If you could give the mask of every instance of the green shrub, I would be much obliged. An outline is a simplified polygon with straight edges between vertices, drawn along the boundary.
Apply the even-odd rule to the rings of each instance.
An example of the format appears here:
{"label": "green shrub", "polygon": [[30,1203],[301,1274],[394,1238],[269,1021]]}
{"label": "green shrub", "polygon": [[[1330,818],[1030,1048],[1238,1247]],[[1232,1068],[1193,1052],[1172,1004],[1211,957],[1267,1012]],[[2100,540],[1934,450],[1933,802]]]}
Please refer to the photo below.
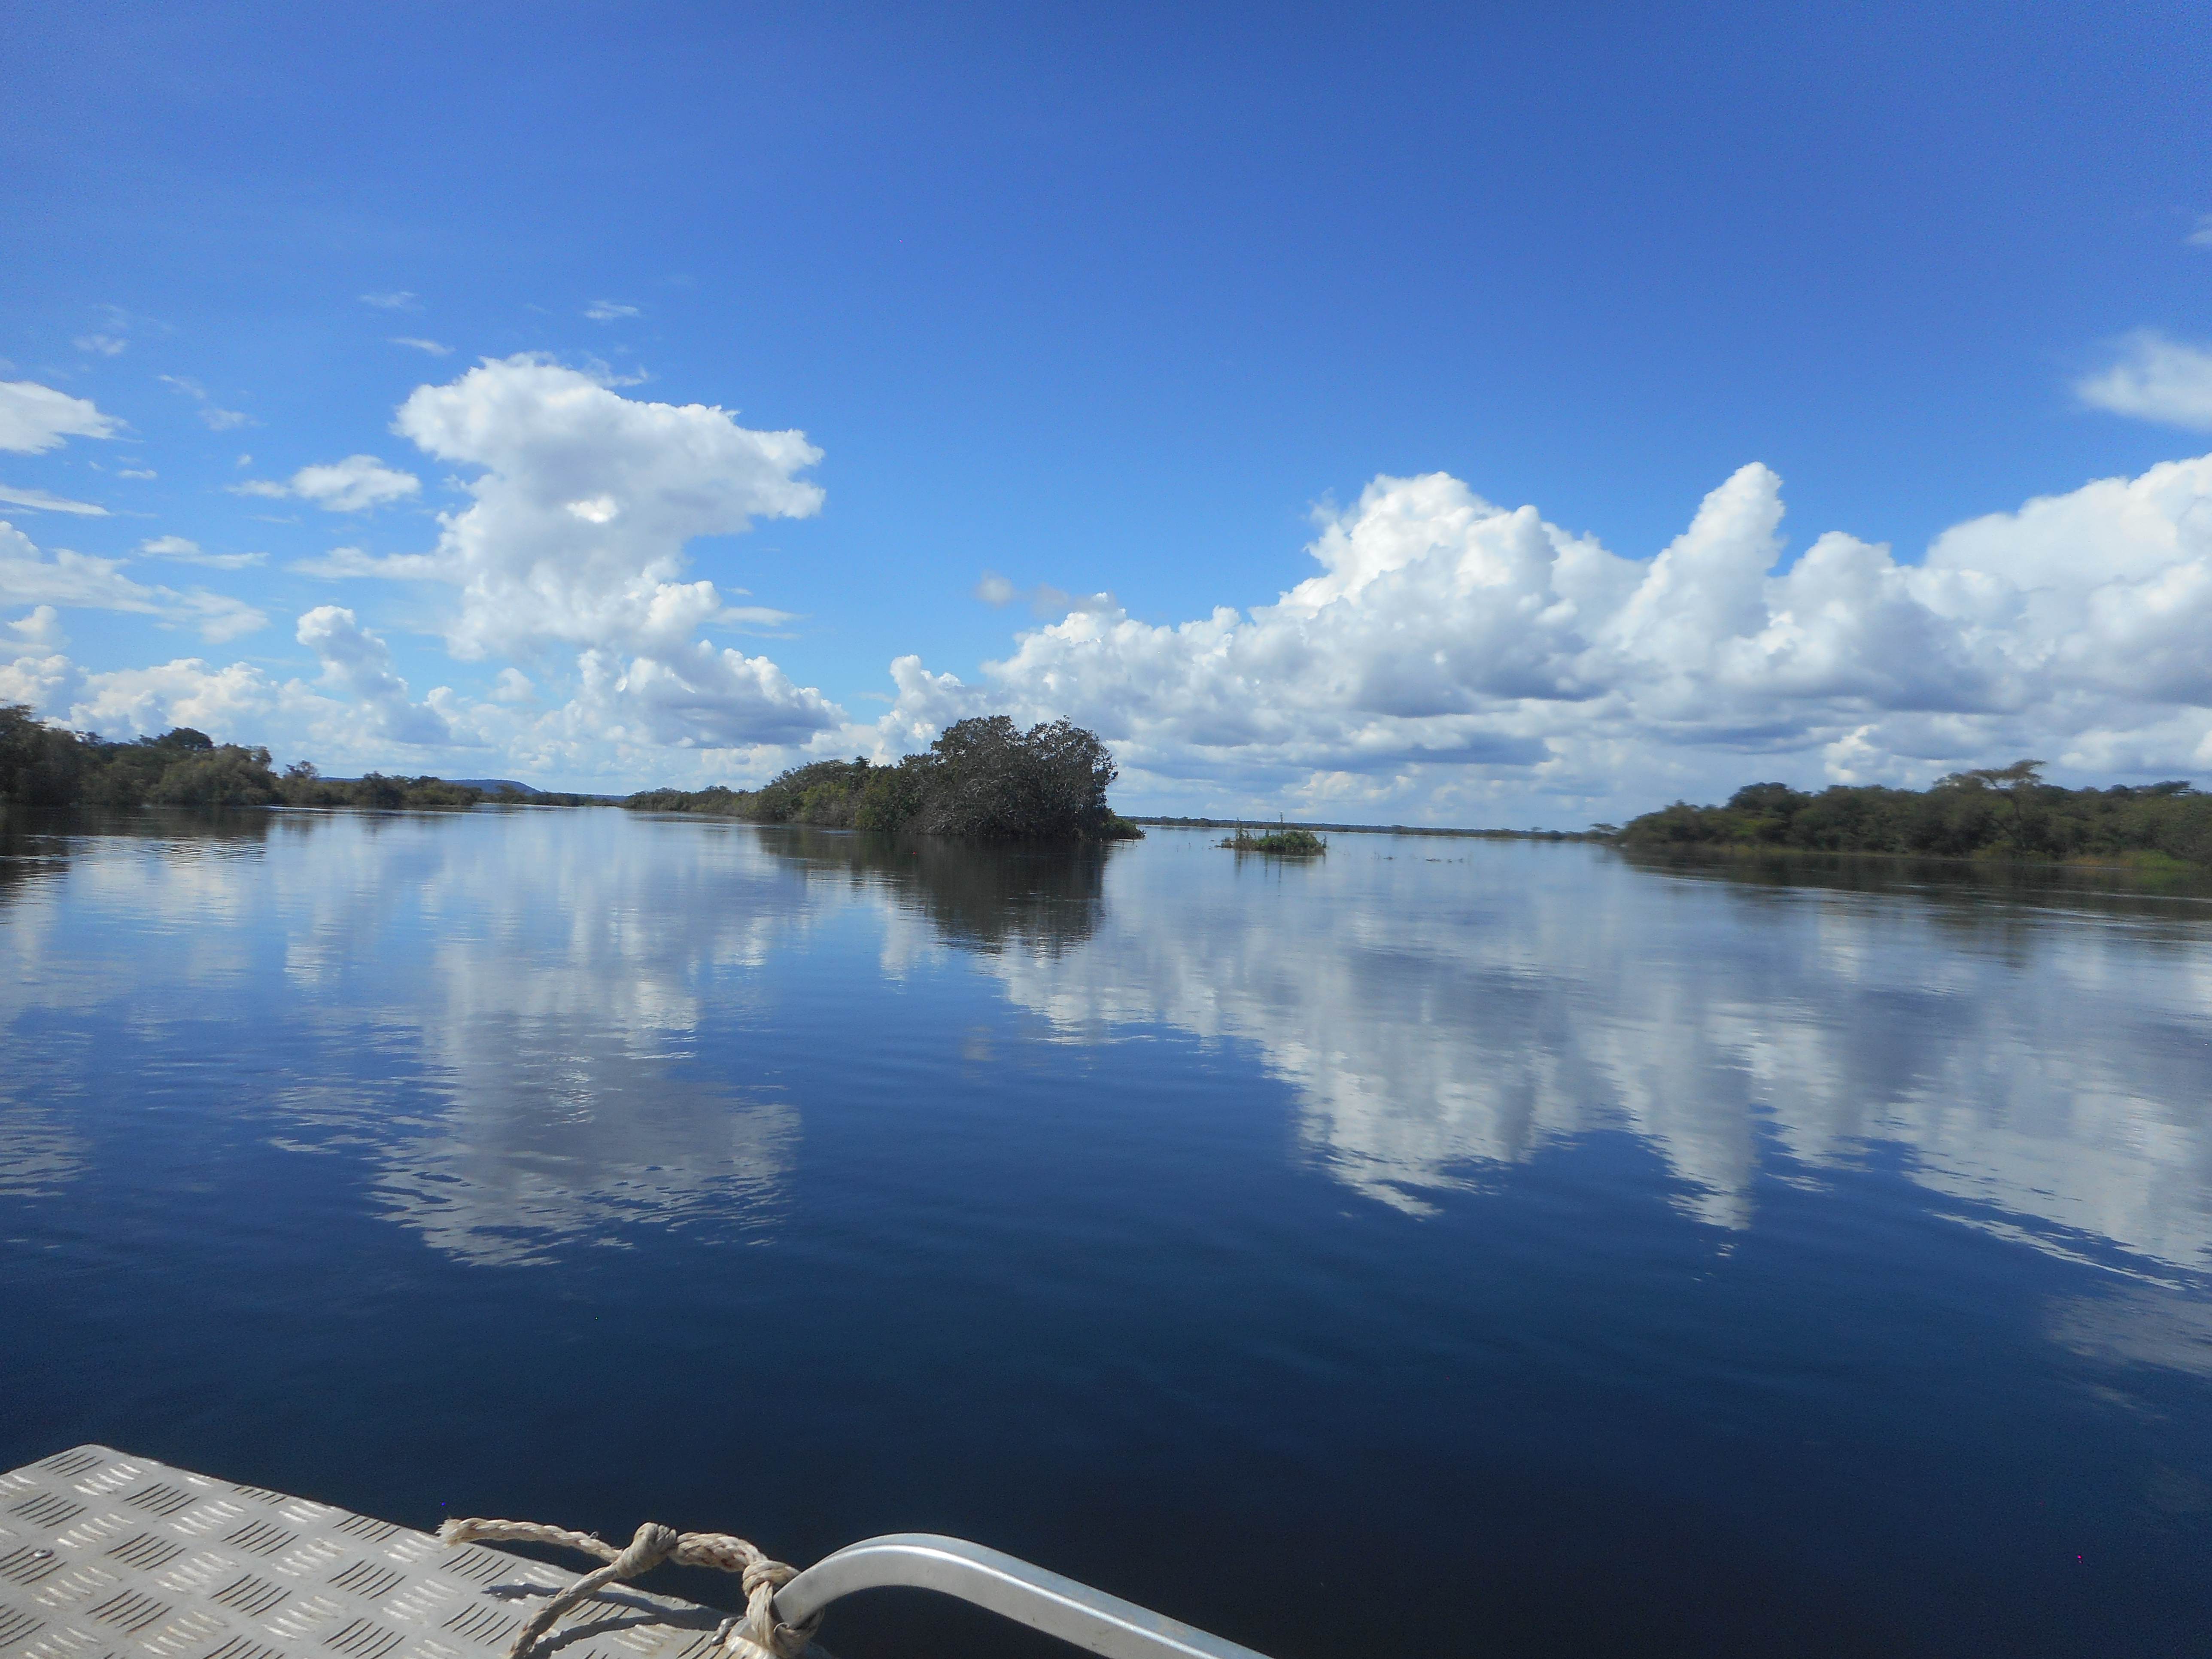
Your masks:
{"label": "green shrub", "polygon": [[0,799],[28,805],[133,807],[146,803],[216,805],[264,805],[281,799],[266,749],[216,744],[208,735],[188,726],[128,742],[112,742],[41,722],[23,705],[0,705]]}
{"label": "green shrub", "polygon": [[145,796],[153,804],[207,806],[238,806],[271,805],[281,799],[266,749],[225,745],[185,755],[169,763]]}
{"label": "green shrub", "polygon": [[1287,856],[1311,856],[1325,854],[1328,844],[1322,838],[1304,828],[1279,826],[1275,830],[1255,835],[1240,827],[1235,834],[1218,843],[1221,848],[1243,852]]}

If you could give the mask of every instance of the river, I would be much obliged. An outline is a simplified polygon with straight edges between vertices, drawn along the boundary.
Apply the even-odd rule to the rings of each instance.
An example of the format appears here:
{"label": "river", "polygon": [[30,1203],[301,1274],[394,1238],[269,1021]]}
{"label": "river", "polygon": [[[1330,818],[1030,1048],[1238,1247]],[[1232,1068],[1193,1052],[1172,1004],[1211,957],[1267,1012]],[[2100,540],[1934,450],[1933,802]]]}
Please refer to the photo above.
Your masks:
{"label": "river", "polygon": [[[625,1538],[641,1518],[741,1533],[798,1564],[871,1533],[931,1529],[983,1540],[1285,1659],[1364,1655],[2212,1653],[2212,896],[2204,890],[2052,872],[1854,862],[1652,866],[1598,846],[1343,835],[1312,863],[1241,857],[1174,830],[1089,856],[897,847],[868,836],[586,809],[16,820],[0,851],[0,1468],[90,1440],[421,1526],[460,1512],[544,1519]],[[823,1637],[845,1659],[1051,1652],[975,1613],[895,1594],[838,1606]]]}

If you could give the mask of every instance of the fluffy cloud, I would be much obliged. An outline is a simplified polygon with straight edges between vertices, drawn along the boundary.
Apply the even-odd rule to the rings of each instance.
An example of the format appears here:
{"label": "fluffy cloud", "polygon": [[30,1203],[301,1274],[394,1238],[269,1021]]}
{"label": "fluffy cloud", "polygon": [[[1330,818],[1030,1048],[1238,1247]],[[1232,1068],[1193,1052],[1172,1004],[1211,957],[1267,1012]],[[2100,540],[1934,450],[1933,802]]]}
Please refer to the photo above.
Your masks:
{"label": "fluffy cloud", "polygon": [[[441,516],[439,544],[428,552],[376,556],[347,546],[292,568],[327,576],[404,579],[454,591],[444,631],[456,656],[521,656],[542,678],[507,667],[481,702],[441,687],[416,700],[385,641],[350,608],[320,605],[301,617],[295,635],[320,664],[319,687],[275,681],[247,664],[219,670],[194,659],[119,676],[87,675],[66,661],[28,620],[17,631],[30,651],[1,672],[43,712],[79,723],[149,731],[171,720],[300,748],[330,763],[390,764],[391,744],[438,750],[499,746],[518,770],[605,778],[659,773],[669,748],[696,750],[755,768],[847,727],[842,711],[815,689],[797,685],[775,662],[700,638],[706,628],[777,626],[790,617],[685,576],[685,545],[695,536],[741,532],[758,516],[810,514],[820,507],[820,488],[795,476],[820,458],[800,434],[750,431],[722,409],[633,401],[588,376],[529,357],[483,364],[447,386],[421,387],[400,411],[396,428],[436,458],[477,470],[467,507]],[[24,604],[94,605],[196,621],[213,638],[264,619],[235,600],[139,584],[112,561],[64,552],[45,557],[21,537],[0,546],[0,593]],[[416,492],[415,477],[363,454],[243,489],[355,511]],[[252,555],[211,555],[173,534],[148,539],[140,550],[167,560],[242,562]]]}
{"label": "fluffy cloud", "polygon": [[314,652],[323,666],[325,681],[349,690],[356,707],[370,719],[378,734],[410,745],[448,745],[455,740],[446,720],[435,708],[410,702],[408,684],[394,672],[391,653],[385,641],[360,625],[352,610],[325,605],[309,611],[299,619],[295,637]]}
{"label": "fluffy cloud", "polygon": [[2031,752],[2092,772],[2173,772],[2212,765],[2212,456],[2096,483],[1947,531],[1917,565],[1899,564],[1886,548],[1830,532],[1783,569],[1781,481],[1765,466],[1747,465],[1705,499],[1690,528],[1651,561],[1630,561],[1543,520],[1534,507],[1499,508],[1446,475],[1378,479],[1310,546],[1321,570],[1270,605],[1163,627],[1088,605],[1033,632],[973,686],[903,658],[893,669],[899,699],[880,727],[886,747],[906,747],[963,714],[1010,708],[1024,720],[1068,715],[1111,740],[1142,787],[1207,790],[1224,805],[1289,794],[1325,815],[1394,800],[1480,805],[1531,795],[1636,805],[1681,788],[1720,788],[1817,757],[1829,778],[1919,781],[1956,766]]}
{"label": "fluffy cloud", "polygon": [[105,610],[154,616],[166,623],[191,625],[210,641],[221,641],[255,630],[266,624],[266,615],[240,599],[198,588],[181,592],[167,586],[142,585],[122,573],[123,561],[89,556],[62,548],[46,558],[19,530],[0,520],[0,602]]}
{"label": "fluffy cloud", "polygon": [[[182,659],[149,667],[86,675],[67,669],[68,703],[61,716],[72,726],[117,735],[153,735],[179,726],[190,726],[226,741],[264,741],[275,717],[297,699],[258,668],[238,662],[216,669],[200,659]],[[55,699],[51,696],[39,706],[51,708]]]}
{"label": "fluffy cloud", "polygon": [[439,547],[421,565],[331,556],[351,573],[430,577],[458,586],[460,604],[446,632],[449,649],[463,659],[573,649],[580,689],[566,720],[599,721],[611,739],[714,748],[787,743],[840,725],[842,713],[815,690],[796,686],[772,661],[698,640],[704,627],[775,625],[789,616],[766,607],[733,605],[711,580],[684,580],[685,544],[695,537],[742,532],[756,517],[805,516],[819,510],[822,489],[793,476],[821,458],[800,433],[748,430],[721,408],[631,400],[588,376],[532,356],[483,363],[446,386],[419,387],[401,408],[394,428],[437,459],[483,469],[468,486],[472,504],[442,518]]}
{"label": "fluffy cloud", "polygon": [[58,612],[51,605],[39,605],[26,617],[5,624],[24,643],[58,650],[68,643],[59,624]]}
{"label": "fluffy cloud", "polygon": [[42,453],[58,447],[70,436],[109,438],[117,435],[121,422],[99,411],[90,400],[76,398],[50,387],[30,381],[0,382],[0,449],[19,453]]}
{"label": "fluffy cloud", "polygon": [[420,482],[413,474],[385,466],[378,457],[359,453],[336,463],[303,466],[285,483],[252,479],[230,488],[234,493],[278,499],[290,497],[310,501],[332,512],[361,512],[419,495]]}
{"label": "fluffy cloud", "polygon": [[[278,679],[258,665],[239,661],[219,666],[196,657],[114,672],[88,672],[63,654],[51,611],[12,625],[34,648],[10,662],[0,659],[0,702],[21,702],[75,728],[123,737],[154,735],[179,725],[195,726],[220,740],[265,744],[289,757],[312,758],[333,769],[392,766],[394,744],[465,750],[476,739],[449,730],[447,714],[435,706],[412,704],[381,641],[343,611],[325,608],[301,617],[298,634],[323,664],[325,684],[320,688],[297,678]],[[431,703],[449,700],[442,689],[431,694]]]}
{"label": "fluffy cloud", "polygon": [[2078,381],[2075,389],[2085,403],[2119,414],[2202,430],[2212,430],[2212,352],[2169,339],[2151,330],[2129,336],[2117,360],[2105,370]]}
{"label": "fluffy cloud", "polygon": [[76,669],[67,658],[58,652],[36,652],[15,657],[12,661],[0,660],[0,703],[26,705],[43,714],[58,713],[58,704],[66,701],[63,694],[76,678]]}

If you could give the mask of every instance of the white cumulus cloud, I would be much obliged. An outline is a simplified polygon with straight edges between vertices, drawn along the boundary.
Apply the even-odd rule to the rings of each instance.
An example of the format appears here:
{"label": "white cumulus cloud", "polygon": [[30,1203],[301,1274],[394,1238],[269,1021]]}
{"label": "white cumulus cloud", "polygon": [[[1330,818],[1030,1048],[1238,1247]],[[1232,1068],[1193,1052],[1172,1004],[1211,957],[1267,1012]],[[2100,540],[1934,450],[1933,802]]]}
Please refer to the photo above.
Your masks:
{"label": "white cumulus cloud", "polygon": [[58,611],[50,604],[36,605],[28,615],[6,624],[21,643],[56,650],[62,648],[69,642],[61,628]]}
{"label": "white cumulus cloud", "polygon": [[272,718],[288,704],[287,689],[251,664],[234,663],[217,669],[199,658],[188,658],[142,668],[88,674],[69,670],[69,698],[63,716],[71,726],[116,735],[153,735],[179,726],[190,726],[223,741],[262,742]]}
{"label": "white cumulus cloud", "polygon": [[447,385],[419,387],[401,408],[394,428],[437,459],[483,469],[468,485],[471,504],[443,518],[431,568],[389,568],[378,574],[434,575],[459,587],[459,604],[446,630],[449,648],[461,659],[573,650],[579,690],[564,719],[594,722],[620,739],[714,748],[781,743],[839,726],[842,712],[815,690],[797,686],[772,661],[698,640],[704,627],[775,626],[790,618],[773,607],[735,605],[712,580],[683,580],[691,538],[744,532],[757,517],[808,516],[820,508],[821,488],[795,476],[821,458],[800,433],[749,430],[723,408],[633,400],[587,375],[531,356],[483,363]]}
{"label": "white cumulus cloud", "polygon": [[0,381],[0,449],[19,453],[42,453],[61,446],[69,436],[109,438],[118,435],[122,422],[99,411],[94,403],[31,381]]}
{"label": "white cumulus cloud", "polygon": [[2154,331],[2142,331],[2127,337],[2115,360],[2108,368],[2076,382],[2076,393],[2085,403],[2115,413],[2201,430],[2212,430],[2212,351],[2171,339]]}
{"label": "white cumulus cloud", "polygon": [[1162,627],[1087,605],[1031,632],[972,685],[904,658],[892,669],[898,702],[879,726],[886,747],[909,747],[964,714],[1007,709],[1025,720],[1066,715],[1109,738],[1140,786],[1207,796],[1224,806],[1273,799],[1347,817],[1401,801],[1483,822],[1486,806],[1560,798],[1626,810],[1782,771],[1902,781],[2026,752],[2106,775],[2212,767],[2212,457],[2165,465],[1954,527],[1915,565],[1841,532],[1825,534],[1784,570],[1780,480],[1763,465],[1745,466],[1705,499],[1689,529],[1650,561],[1628,560],[1544,520],[1534,507],[1500,508],[1445,474],[1376,480],[1351,510],[1327,520],[1309,550],[1321,569],[1270,604]]}
{"label": "white cumulus cloud", "polygon": [[386,642],[360,625],[352,610],[324,605],[301,616],[295,633],[299,641],[313,651],[323,665],[325,683],[346,689],[380,735],[410,745],[446,745],[454,738],[443,715],[433,708],[410,702],[407,683],[396,673]]}

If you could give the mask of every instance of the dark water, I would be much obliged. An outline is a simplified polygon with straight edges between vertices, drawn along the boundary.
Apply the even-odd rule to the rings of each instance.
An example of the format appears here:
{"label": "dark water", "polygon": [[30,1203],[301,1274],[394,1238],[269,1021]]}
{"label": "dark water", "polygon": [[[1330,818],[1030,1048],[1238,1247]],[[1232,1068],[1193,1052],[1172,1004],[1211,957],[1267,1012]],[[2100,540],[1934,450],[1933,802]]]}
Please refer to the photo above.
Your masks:
{"label": "dark water", "polygon": [[[882,1530],[945,1530],[1002,1547],[1285,1658],[1358,1654],[2168,1654],[2212,1652],[2212,914],[2203,896],[1891,867],[1640,869],[1598,848],[1342,836],[1321,866],[1243,860],[1173,831],[1094,860],[894,851],[860,838],[588,811],[136,820],[97,832],[18,825],[0,851],[0,1468],[88,1438],[420,1525],[459,1511],[548,1519],[625,1536],[640,1518],[739,1531],[795,1562]],[[924,1597],[841,1603],[824,1638],[848,1659],[1053,1650]]]}

